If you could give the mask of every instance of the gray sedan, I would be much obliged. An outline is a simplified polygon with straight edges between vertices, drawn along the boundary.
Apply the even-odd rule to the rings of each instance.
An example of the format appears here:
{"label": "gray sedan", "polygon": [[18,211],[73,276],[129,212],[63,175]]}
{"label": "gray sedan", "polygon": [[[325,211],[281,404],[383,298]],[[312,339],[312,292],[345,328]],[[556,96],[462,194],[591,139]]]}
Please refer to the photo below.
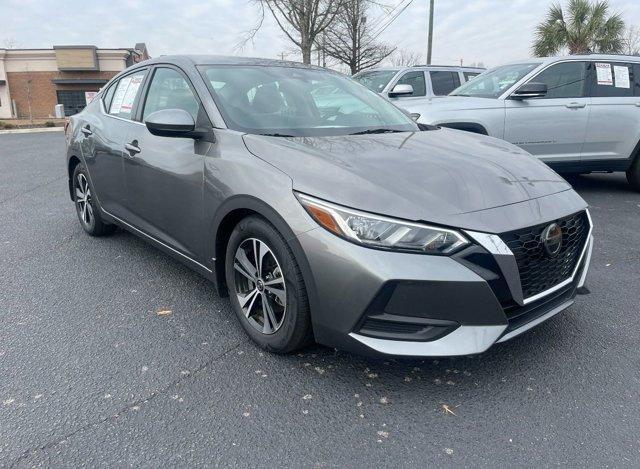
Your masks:
{"label": "gray sedan", "polygon": [[496,342],[510,339],[569,307],[584,288],[592,244],[592,223],[585,203],[561,177],[520,148],[494,138],[417,124],[386,100],[341,74],[293,63],[240,58],[180,56],[160,58],[138,64],[112,79],[82,113],[72,117],[66,130],[69,189],[82,228],[92,236],[108,235],[118,226],[135,233],[211,280],[221,295],[229,295],[239,321],[255,343],[272,352],[289,352],[314,341],[359,353],[422,356],[462,355],[482,352]]}

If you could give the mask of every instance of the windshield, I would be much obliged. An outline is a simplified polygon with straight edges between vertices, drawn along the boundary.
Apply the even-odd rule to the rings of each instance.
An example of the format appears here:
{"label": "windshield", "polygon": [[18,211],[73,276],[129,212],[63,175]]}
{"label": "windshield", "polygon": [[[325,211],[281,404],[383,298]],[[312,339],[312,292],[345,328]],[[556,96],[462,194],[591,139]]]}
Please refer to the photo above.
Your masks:
{"label": "windshield", "polygon": [[274,66],[223,65],[202,67],[215,100],[229,128],[248,133],[282,136],[308,136],[341,135],[368,132],[415,131],[419,128],[411,118],[387,101],[344,75],[323,70],[305,68]]}
{"label": "windshield", "polygon": [[507,89],[526,75],[541,63],[525,63],[523,64],[514,64],[501,66],[488,71],[481,74],[454,90],[450,95],[455,96],[468,96],[490,98],[497,98]]}
{"label": "windshield", "polygon": [[376,93],[381,93],[393,77],[397,74],[398,70],[379,70],[375,71],[361,72],[352,78]]}

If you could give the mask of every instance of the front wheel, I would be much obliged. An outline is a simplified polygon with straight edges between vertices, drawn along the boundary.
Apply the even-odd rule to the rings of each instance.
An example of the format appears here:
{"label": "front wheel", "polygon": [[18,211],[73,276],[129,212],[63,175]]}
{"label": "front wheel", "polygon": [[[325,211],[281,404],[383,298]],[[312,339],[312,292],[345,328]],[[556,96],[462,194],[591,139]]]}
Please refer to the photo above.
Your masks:
{"label": "front wheel", "polygon": [[636,191],[640,191],[640,155],[635,157],[633,162],[626,172],[627,179],[632,188],[636,190]]}
{"label": "front wheel", "polygon": [[305,286],[299,267],[291,250],[279,232],[261,217],[251,216],[240,221],[231,234],[226,251],[225,271],[231,302],[238,318],[247,334],[261,347],[271,352],[286,353],[300,348],[312,342],[312,333],[308,300]]}

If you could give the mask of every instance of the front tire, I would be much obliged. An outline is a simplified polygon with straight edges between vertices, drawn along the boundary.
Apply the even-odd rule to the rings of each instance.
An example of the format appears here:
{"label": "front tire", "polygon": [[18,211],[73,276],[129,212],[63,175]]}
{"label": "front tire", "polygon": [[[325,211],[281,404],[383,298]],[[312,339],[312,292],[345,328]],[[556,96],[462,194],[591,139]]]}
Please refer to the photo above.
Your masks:
{"label": "front tire", "polygon": [[97,237],[112,234],[116,228],[115,226],[104,222],[101,217],[97,202],[94,196],[94,191],[90,183],[88,173],[82,162],[75,167],[72,178],[72,191],[77,214],[82,227],[89,235]]}
{"label": "front tire", "polygon": [[313,339],[307,294],[301,272],[293,254],[283,237],[273,226],[258,216],[250,216],[240,221],[231,234],[227,246],[225,262],[225,274],[232,306],[243,328],[253,341],[266,350],[277,353],[287,353],[308,345]]}
{"label": "front tire", "polygon": [[626,172],[626,176],[629,183],[633,189],[640,192],[640,155],[637,155],[631,165]]}

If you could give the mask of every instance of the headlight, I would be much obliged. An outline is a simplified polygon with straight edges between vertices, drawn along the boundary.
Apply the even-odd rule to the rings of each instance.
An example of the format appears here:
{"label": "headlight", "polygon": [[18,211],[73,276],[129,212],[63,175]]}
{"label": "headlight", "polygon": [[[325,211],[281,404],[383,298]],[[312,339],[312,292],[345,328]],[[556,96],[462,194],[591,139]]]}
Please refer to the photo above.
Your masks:
{"label": "headlight", "polygon": [[302,194],[296,193],[298,199],[306,210],[322,227],[339,236],[366,246],[385,249],[410,251],[431,254],[450,254],[464,246],[468,245],[469,241],[459,233],[453,230],[402,221],[349,209]]}

